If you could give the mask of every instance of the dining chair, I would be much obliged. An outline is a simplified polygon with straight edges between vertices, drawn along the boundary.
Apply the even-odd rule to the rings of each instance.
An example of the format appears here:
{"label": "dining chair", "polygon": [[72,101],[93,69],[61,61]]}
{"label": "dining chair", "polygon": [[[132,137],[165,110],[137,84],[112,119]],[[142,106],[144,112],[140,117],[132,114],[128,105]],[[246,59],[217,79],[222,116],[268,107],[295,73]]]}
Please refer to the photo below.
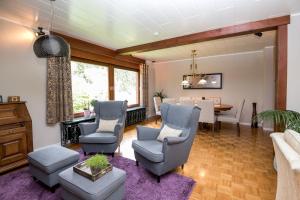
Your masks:
{"label": "dining chair", "polygon": [[216,120],[216,118],[214,110],[214,101],[212,100],[196,100],[195,103],[200,109],[201,107],[201,114],[199,118],[199,122],[204,123],[210,124],[212,125],[212,129],[213,135],[214,135]]}
{"label": "dining chair", "polygon": [[208,97],[205,99],[209,100],[213,100],[214,101],[214,105],[220,105],[221,103],[221,97]]}
{"label": "dining chair", "polygon": [[161,116],[161,113],[160,108],[162,101],[160,97],[153,97],[155,111],[156,117],[156,125],[157,123],[158,118],[162,117]]}
{"label": "dining chair", "polygon": [[221,122],[223,122],[232,123],[237,125],[237,132],[239,137],[240,135],[240,120],[242,112],[244,107],[245,99],[243,99],[239,104],[238,109],[237,107],[237,111],[236,113],[232,115],[233,114],[220,114],[217,116],[217,120],[219,123],[219,128],[221,128]]}
{"label": "dining chair", "polygon": [[175,98],[164,98],[163,101],[163,103],[174,104],[178,103],[177,102],[177,99]]}
{"label": "dining chair", "polygon": [[179,101],[180,105],[185,105],[194,106],[195,105],[194,100],[190,97],[180,97]]}

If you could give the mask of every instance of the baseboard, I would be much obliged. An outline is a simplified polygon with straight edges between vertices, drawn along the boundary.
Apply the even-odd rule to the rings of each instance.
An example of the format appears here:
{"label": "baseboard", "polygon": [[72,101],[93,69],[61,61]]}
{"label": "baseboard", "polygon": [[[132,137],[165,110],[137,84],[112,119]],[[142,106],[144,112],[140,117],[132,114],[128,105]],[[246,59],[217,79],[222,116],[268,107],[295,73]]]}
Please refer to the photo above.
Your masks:
{"label": "baseboard", "polygon": [[52,146],[61,146],[61,143],[55,143],[57,144],[52,144],[41,147],[34,149],[34,151],[42,150],[42,149]]}

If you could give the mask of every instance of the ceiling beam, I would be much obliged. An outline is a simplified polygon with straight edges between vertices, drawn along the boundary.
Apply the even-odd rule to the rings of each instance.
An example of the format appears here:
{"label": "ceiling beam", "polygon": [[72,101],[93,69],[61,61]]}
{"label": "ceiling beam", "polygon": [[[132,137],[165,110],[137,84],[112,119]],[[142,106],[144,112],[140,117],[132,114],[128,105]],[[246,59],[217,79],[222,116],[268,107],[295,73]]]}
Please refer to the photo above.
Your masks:
{"label": "ceiling beam", "polygon": [[212,30],[182,36],[163,40],[144,44],[125,48],[119,49],[115,51],[122,55],[127,54],[131,54],[145,52],[173,47],[185,45],[202,42],[212,40],[223,38],[248,34],[258,32],[272,30],[276,30],[278,26],[290,24],[290,16],[290,15],[273,18],[252,22],[220,28]]}

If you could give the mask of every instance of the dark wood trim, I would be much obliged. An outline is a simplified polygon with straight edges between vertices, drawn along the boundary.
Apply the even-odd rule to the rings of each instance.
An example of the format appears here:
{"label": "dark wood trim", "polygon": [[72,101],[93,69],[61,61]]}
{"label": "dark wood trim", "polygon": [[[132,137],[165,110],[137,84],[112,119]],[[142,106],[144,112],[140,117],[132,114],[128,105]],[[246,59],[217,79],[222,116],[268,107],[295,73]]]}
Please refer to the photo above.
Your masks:
{"label": "dark wood trim", "polygon": [[281,25],[283,26],[278,26],[277,31],[277,37],[276,42],[277,40],[277,44],[276,51],[277,49],[276,58],[276,65],[277,63],[276,72],[276,87],[275,94],[276,92],[275,108],[281,110],[285,110],[286,108],[287,85],[287,52],[288,34],[288,30],[287,25]]}
{"label": "dark wood trim", "polygon": [[109,84],[109,89],[108,87],[109,91],[109,100],[113,100],[115,99],[114,96],[114,67],[110,66],[109,69],[109,78],[108,76]]}
{"label": "dark wood trim", "polygon": [[196,33],[188,35],[167,39],[150,43],[135,46],[119,49],[118,48],[117,53],[122,54],[129,54],[145,52],[150,51],[167,48],[185,45],[195,43],[229,37],[242,35],[252,33],[270,30],[276,30],[277,26],[286,25],[290,23],[290,15],[268,19],[252,22],[220,28],[203,32]]}
{"label": "dark wood trim", "polygon": [[92,60],[104,63],[123,66],[125,67],[138,69],[140,64],[145,62],[145,60],[131,56],[125,55],[120,55],[115,51],[101,46],[77,39],[55,32],[53,34],[63,37],[70,45],[71,49],[71,56],[74,57],[85,59]]}

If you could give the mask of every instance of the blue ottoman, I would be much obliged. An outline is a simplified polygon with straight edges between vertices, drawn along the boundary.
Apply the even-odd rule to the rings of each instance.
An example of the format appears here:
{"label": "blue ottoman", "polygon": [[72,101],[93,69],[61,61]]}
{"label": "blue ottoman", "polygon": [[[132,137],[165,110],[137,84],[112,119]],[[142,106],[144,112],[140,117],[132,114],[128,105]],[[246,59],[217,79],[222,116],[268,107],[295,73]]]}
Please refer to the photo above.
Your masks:
{"label": "blue ottoman", "polygon": [[113,167],[112,171],[106,174],[98,180],[94,182],[74,172],[72,167],[64,171],[59,174],[59,182],[62,188],[62,198],[65,200],[121,200],[124,198],[125,188],[126,172],[120,169]]}
{"label": "blue ottoman", "polygon": [[58,174],[62,171],[74,165],[78,162],[79,158],[79,153],[75,151],[59,146],[54,145],[52,146],[46,147],[40,150],[35,151],[28,154],[29,168],[32,176],[45,184],[51,188],[57,184],[58,184]]}

